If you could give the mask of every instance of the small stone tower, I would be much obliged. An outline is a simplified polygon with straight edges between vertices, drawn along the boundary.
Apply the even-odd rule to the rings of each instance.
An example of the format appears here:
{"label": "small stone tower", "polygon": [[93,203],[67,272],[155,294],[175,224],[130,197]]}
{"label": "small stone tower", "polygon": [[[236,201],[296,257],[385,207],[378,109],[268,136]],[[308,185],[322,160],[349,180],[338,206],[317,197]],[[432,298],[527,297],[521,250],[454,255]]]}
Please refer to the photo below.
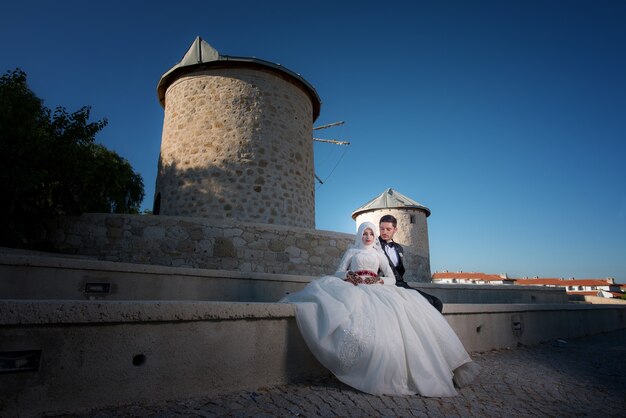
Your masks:
{"label": "small stone tower", "polygon": [[159,101],[164,108],[164,121],[153,212],[160,215],[206,217],[214,221],[231,220],[311,228],[315,227],[314,173],[312,135],[312,125],[319,114],[321,102],[314,88],[300,76],[279,65],[253,58],[223,56],[198,36],[180,62],[163,75],[157,87]]}
{"label": "small stone tower", "polygon": [[390,188],[381,194],[353,212],[352,217],[356,222],[357,226],[368,220],[378,226],[380,218],[385,215],[393,215],[398,221],[396,234],[393,239],[404,247],[404,264],[407,270],[404,277],[405,281],[431,282],[431,278],[427,218],[430,214],[430,210],[424,206]]}

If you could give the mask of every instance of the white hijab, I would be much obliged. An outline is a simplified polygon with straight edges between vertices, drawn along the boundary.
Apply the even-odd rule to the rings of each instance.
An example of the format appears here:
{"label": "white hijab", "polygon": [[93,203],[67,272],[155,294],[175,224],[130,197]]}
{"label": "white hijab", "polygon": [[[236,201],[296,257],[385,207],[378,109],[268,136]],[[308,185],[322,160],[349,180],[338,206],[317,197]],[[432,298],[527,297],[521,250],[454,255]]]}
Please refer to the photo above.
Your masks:
{"label": "white hijab", "polygon": [[[378,228],[373,222],[365,221],[359,225],[358,230],[356,234],[355,241],[353,248],[358,249],[373,249],[382,255],[385,256],[382,248],[380,243],[379,236]],[[369,245],[364,244],[362,239],[364,231],[368,228],[372,230],[374,234],[374,242]]]}
{"label": "white hijab", "polygon": [[[360,224],[357,231],[355,238],[355,242],[352,248],[359,249],[366,249],[373,248],[376,242],[379,242],[378,237],[378,231],[376,225],[371,222],[366,221]],[[374,241],[371,245],[366,245],[363,241],[363,235],[366,229],[371,229],[374,235]]]}

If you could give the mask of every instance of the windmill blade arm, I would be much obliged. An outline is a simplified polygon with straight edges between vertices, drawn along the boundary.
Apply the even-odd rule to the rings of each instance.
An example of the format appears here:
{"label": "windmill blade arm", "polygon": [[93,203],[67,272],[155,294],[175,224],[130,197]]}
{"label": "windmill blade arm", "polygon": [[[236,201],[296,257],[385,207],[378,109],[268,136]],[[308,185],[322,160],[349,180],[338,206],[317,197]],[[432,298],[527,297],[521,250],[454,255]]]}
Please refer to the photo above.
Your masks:
{"label": "windmill blade arm", "polygon": [[331,143],[339,145],[350,145],[350,142],[348,141],[343,141],[332,139],[327,139],[313,138],[313,141],[322,142]]}
{"label": "windmill blade arm", "polygon": [[339,122],[336,122],[324,125],[317,127],[313,127],[312,130],[317,130],[324,129],[335,126],[343,125],[346,122],[342,121],[337,121]]}

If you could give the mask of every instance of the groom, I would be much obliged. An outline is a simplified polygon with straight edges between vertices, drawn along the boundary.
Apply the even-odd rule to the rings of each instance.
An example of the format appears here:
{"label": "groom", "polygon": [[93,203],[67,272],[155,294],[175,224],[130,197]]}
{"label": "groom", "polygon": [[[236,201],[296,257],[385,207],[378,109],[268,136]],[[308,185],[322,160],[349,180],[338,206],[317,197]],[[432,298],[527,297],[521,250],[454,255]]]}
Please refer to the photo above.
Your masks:
{"label": "groom", "polygon": [[423,292],[417,289],[412,288],[404,281],[403,276],[405,272],[405,268],[403,264],[403,247],[393,241],[393,237],[397,230],[397,221],[395,217],[391,215],[386,215],[380,218],[379,225],[380,234],[379,238],[381,246],[388,260],[396,279],[396,286],[418,291],[432,305],[440,312],[442,312],[443,306],[441,300],[436,297]]}

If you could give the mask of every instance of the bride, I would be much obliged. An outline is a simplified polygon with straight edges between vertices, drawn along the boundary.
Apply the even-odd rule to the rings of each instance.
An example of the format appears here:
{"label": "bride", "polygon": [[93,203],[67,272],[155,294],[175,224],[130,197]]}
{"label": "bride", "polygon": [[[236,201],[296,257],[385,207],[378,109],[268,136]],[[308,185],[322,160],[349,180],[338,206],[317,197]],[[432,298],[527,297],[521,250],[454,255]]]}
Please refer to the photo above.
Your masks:
{"label": "bride", "polygon": [[305,341],[315,357],[341,381],[366,393],[394,395],[453,396],[457,394],[455,386],[460,387],[470,383],[478,373],[479,368],[471,359],[458,338],[443,316],[424,299],[419,293],[395,286],[395,278],[381,249],[377,247],[377,228],[373,223],[365,222],[359,226],[354,246],[347,250],[334,276],[325,276],[309,283],[303,290],[286,296],[280,302],[295,303],[297,324]]}

